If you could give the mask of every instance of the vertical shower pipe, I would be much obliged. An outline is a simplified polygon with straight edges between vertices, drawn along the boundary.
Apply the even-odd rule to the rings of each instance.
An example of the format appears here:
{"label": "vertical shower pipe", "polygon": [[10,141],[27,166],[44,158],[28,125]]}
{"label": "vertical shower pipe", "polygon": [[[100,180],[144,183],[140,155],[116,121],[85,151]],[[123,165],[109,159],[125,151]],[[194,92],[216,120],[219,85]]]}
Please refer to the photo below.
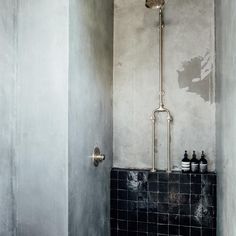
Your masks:
{"label": "vertical shower pipe", "polygon": [[156,171],[155,166],[155,139],[156,135],[155,131],[156,117],[156,113],[163,113],[163,112],[167,113],[167,172],[171,172],[171,161],[170,144],[171,140],[170,127],[170,122],[173,120],[169,110],[165,107],[163,100],[164,93],[163,86],[163,30],[164,26],[163,15],[163,7],[160,7],[159,10],[159,107],[153,111],[151,118],[152,124],[152,167],[151,172],[155,172]]}

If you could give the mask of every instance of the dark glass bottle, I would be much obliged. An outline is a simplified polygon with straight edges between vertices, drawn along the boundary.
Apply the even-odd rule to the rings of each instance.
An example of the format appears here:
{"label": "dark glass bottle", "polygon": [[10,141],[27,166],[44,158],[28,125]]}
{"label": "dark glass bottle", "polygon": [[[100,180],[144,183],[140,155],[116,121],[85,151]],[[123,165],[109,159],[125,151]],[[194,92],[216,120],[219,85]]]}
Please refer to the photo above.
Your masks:
{"label": "dark glass bottle", "polygon": [[199,162],[196,156],[196,152],[194,150],[193,153],[192,158],[190,164],[191,168],[191,172],[194,173],[198,173],[199,171]]}
{"label": "dark glass bottle", "polygon": [[201,159],[199,161],[199,169],[200,173],[206,173],[208,170],[208,163],[205,157],[204,151],[202,151]]}
{"label": "dark glass bottle", "polygon": [[182,160],[181,166],[183,174],[184,173],[189,173],[190,171],[190,159],[189,161],[187,151],[185,151],[184,158]]}

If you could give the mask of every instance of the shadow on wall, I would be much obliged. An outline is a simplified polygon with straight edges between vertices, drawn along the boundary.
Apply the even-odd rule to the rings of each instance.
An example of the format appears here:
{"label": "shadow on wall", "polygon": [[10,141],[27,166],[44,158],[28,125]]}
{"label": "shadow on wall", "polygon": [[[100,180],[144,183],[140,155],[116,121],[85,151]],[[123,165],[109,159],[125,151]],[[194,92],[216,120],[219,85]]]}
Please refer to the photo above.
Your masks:
{"label": "shadow on wall", "polygon": [[212,77],[212,66],[210,58],[210,52],[207,52],[203,57],[201,56],[196,57],[192,58],[188,61],[183,62],[181,70],[177,70],[178,74],[178,79],[179,87],[182,88],[188,88],[186,92],[194,93],[200,95],[206,102],[209,101],[213,104],[212,93],[213,86]]}

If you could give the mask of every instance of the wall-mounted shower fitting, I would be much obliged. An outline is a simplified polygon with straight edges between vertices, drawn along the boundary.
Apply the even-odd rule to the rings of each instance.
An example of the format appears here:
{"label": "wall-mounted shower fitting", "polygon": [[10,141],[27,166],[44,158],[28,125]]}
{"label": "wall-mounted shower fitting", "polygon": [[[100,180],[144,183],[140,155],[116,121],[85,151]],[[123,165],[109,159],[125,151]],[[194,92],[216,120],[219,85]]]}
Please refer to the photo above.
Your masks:
{"label": "wall-mounted shower fitting", "polygon": [[156,114],[162,113],[166,113],[167,115],[167,172],[171,172],[171,157],[170,148],[171,140],[170,123],[173,119],[169,110],[165,107],[163,99],[165,93],[163,87],[163,32],[164,26],[163,13],[165,2],[164,0],[146,0],[146,6],[149,8],[154,9],[158,9],[159,11],[159,107],[152,112],[151,120],[152,122],[152,167],[151,172],[155,172],[156,170],[155,159],[156,161],[155,152],[155,139],[156,135],[155,128],[157,121]]}
{"label": "wall-mounted shower fitting", "polygon": [[100,164],[99,163],[105,160],[105,155],[103,154],[101,154],[100,149],[99,147],[95,147],[93,153],[91,157],[93,161],[95,167],[96,167]]}

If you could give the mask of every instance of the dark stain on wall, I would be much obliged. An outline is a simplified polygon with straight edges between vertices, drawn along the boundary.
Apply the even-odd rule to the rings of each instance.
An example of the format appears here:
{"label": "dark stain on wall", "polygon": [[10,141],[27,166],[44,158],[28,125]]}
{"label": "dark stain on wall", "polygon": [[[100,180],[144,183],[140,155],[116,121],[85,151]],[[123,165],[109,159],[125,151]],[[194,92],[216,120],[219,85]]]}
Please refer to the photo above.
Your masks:
{"label": "dark stain on wall", "polygon": [[177,70],[178,74],[178,79],[179,87],[182,88],[187,88],[187,92],[194,93],[199,95],[206,101],[210,101],[212,104],[212,92],[213,88],[212,79],[212,65],[210,59],[210,54],[208,51],[203,57],[201,56],[195,57],[191,59],[188,61],[184,61],[182,65],[182,69],[181,70]]}

